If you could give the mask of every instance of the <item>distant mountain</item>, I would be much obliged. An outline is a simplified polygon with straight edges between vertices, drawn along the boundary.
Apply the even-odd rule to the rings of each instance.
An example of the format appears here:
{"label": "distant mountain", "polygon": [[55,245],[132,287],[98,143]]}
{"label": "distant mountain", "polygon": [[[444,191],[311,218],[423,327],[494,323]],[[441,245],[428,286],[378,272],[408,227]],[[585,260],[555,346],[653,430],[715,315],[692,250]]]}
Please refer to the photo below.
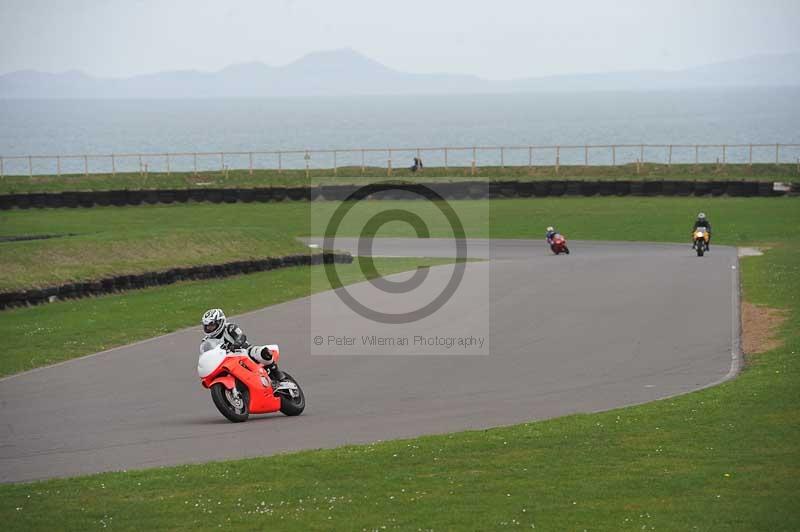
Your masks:
{"label": "distant mountain", "polygon": [[600,90],[664,90],[696,88],[773,86],[800,86],[800,53],[790,54],[761,55],[674,71],[656,70],[567,75],[524,79],[509,82],[514,90],[529,91],[577,91]]}
{"label": "distant mountain", "polygon": [[491,81],[468,75],[440,74],[416,74],[397,71],[350,49],[311,53],[285,66],[275,67],[256,62],[233,65],[216,72],[204,72],[191,70],[171,71],[125,78],[97,78],[75,70],[56,74],[26,70],[0,75],[0,98],[168,98],[321,96],[382,94],[443,94],[528,92],[534,91],[647,90],[747,86],[800,86],[800,54],[763,55],[675,71],[654,70],[536,77],[507,81]]}

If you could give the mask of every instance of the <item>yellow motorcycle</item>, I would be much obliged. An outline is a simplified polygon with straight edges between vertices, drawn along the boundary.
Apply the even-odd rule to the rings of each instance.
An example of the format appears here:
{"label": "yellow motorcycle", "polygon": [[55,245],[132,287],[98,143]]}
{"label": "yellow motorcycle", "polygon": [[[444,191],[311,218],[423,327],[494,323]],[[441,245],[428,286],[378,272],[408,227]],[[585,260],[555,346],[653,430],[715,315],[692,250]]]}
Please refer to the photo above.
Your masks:
{"label": "yellow motorcycle", "polygon": [[702,257],[706,251],[710,250],[709,249],[708,245],[710,237],[708,230],[704,227],[698,227],[692,233],[694,245],[693,244],[693,249],[695,249],[698,257]]}

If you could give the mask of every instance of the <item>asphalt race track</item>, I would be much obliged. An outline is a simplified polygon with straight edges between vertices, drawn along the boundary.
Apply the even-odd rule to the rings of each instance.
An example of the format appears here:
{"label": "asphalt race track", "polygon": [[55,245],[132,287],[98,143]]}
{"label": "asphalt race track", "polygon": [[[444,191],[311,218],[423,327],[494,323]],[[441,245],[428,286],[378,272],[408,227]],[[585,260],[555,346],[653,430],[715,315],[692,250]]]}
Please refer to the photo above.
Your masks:
{"label": "asphalt race track", "polygon": [[[197,327],[1,380],[0,480],[8,482],[244,457],[502,425],[644,402],[715,384],[734,375],[738,367],[738,264],[735,248],[716,246],[703,258],[696,257],[687,245],[570,242],[571,256],[552,256],[542,242],[471,240],[468,245],[469,256],[490,260],[467,263],[463,280],[453,297],[420,326],[426,335],[453,324],[468,324],[476,332],[489,318],[489,354],[460,356],[413,354],[372,356],[311,354],[310,335],[322,316],[331,316],[331,323],[321,324],[337,332],[364,325],[332,291],[252,312],[236,318],[253,341],[281,344],[281,367],[294,375],[306,391],[308,406],[302,417],[254,416],[245,423],[233,424],[221,417],[196,375],[197,348],[202,334]],[[373,254],[389,256],[450,256],[452,246],[437,240],[376,240]],[[347,288],[358,299],[380,305],[388,296],[366,282]],[[453,265],[431,267],[424,286],[446,283]],[[488,280],[491,289],[480,296],[474,287]],[[355,248],[354,242],[339,239],[336,246]],[[389,279],[408,279],[409,272]]]}

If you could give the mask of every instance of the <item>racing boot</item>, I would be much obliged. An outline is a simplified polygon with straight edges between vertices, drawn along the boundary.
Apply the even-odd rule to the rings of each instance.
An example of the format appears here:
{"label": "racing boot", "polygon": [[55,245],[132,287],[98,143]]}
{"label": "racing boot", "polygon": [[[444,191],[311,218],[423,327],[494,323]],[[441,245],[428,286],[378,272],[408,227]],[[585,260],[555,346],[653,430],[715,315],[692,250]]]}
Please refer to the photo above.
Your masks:
{"label": "racing boot", "polygon": [[268,370],[269,376],[272,381],[279,382],[286,380],[286,378],[282,371],[278,368],[276,363],[274,361],[273,363],[263,366]]}

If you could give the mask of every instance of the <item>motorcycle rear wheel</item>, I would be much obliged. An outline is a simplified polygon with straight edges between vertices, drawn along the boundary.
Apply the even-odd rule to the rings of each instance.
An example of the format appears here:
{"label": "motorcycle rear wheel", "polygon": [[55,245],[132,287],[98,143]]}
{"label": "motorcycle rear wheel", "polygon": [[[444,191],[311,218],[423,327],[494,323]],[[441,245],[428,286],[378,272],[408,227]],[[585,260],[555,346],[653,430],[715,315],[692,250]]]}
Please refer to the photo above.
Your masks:
{"label": "motorcycle rear wheel", "polygon": [[219,383],[214,384],[211,388],[211,394],[213,402],[222,415],[232,422],[243,422],[247,420],[249,416],[249,390],[237,379],[235,383],[236,388],[240,395],[238,400],[234,397],[231,391],[226,388],[223,384]]}
{"label": "motorcycle rear wheel", "polygon": [[304,394],[299,384],[290,374],[284,372],[285,380],[291,381],[297,386],[299,394],[297,398],[291,398],[281,393],[280,396],[281,405],[280,410],[285,416],[296,416],[301,414],[304,410],[306,404]]}

